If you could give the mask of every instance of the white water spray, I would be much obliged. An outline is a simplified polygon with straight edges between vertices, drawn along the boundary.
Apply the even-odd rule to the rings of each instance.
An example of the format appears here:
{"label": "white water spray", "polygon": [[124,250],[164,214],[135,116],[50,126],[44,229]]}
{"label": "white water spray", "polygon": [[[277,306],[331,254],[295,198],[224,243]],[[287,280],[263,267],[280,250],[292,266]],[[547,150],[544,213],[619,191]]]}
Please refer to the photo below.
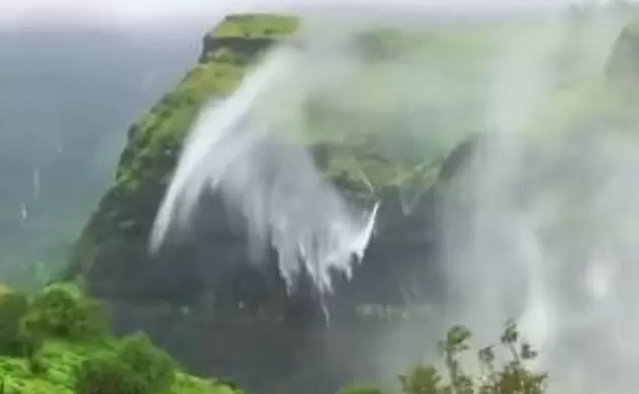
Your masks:
{"label": "white water spray", "polygon": [[[273,113],[263,112],[265,100],[270,97],[281,100],[278,104],[285,107],[278,113],[287,116],[292,111],[297,111],[298,99],[306,97],[305,87],[289,85],[292,74],[301,69],[309,70],[308,57],[297,49],[283,45],[271,53],[255,72],[247,77],[238,90],[230,98],[212,103],[205,108],[194,126],[183,150],[179,163],[158,214],[151,238],[151,249],[156,250],[164,240],[171,225],[175,223],[184,228],[198,208],[198,201],[204,192],[220,193],[229,209],[242,215],[247,224],[251,255],[258,261],[263,258],[268,248],[273,247],[277,251],[280,271],[290,290],[302,270],[308,273],[321,294],[332,291],[331,271],[335,269],[350,277],[353,261],[361,261],[372,234],[378,207],[377,203],[371,211],[359,212],[342,198],[334,186],[319,173],[306,149],[290,139],[302,134],[292,122],[288,123]],[[317,76],[306,89],[322,81],[321,74]],[[290,97],[273,96],[278,88]]]}
{"label": "white water spray", "polygon": [[[556,21],[495,36],[504,41],[493,43],[494,55],[480,93],[486,112],[485,119],[470,121],[473,131],[487,129],[484,148],[468,168],[469,176],[454,180],[451,189],[460,188],[445,195],[440,214],[443,218],[445,279],[452,289],[449,301],[441,306],[451,323],[467,323],[483,344],[494,339],[506,318],[516,317],[525,335],[541,351],[540,367],[549,369],[552,381],[575,388],[590,387],[604,369],[602,363],[610,363],[620,378],[604,387],[619,393],[639,381],[623,367],[639,365],[639,342],[632,336],[639,328],[636,286],[636,231],[639,227],[639,161],[639,142],[632,134],[618,132],[606,124],[593,133],[583,131],[548,137],[542,121],[539,129],[530,130],[539,109],[556,95],[559,85],[598,75],[623,22],[606,18],[584,23],[578,29]],[[341,47],[325,42],[320,34],[302,39],[304,50],[283,46],[274,51],[230,98],[208,105],[193,127],[156,220],[151,239],[151,250],[158,250],[172,228],[180,230],[189,225],[203,193],[218,192],[231,210],[239,212],[248,224],[250,248],[257,258],[268,246],[278,250],[280,271],[290,287],[303,268],[311,275],[321,293],[331,291],[330,269],[336,268],[350,276],[353,254],[361,259],[373,232],[378,206],[367,212],[356,212],[316,170],[307,152],[297,144],[297,137],[304,134],[300,105],[314,93],[321,93],[338,108],[374,108],[377,96],[391,97],[383,103],[419,107],[449,100],[437,110],[449,109],[457,123],[467,119],[458,112],[462,98],[448,93],[467,85],[463,75],[453,74],[465,64],[444,50],[424,62],[415,52],[408,63],[394,64],[382,74],[368,69],[378,84],[366,84],[368,94],[352,94],[349,85],[363,66]],[[446,144],[447,130],[426,126],[423,151]],[[385,345],[379,341],[369,359],[391,360],[396,343]],[[557,57],[567,46],[579,47],[557,71]],[[406,214],[416,206],[417,192],[402,195]],[[384,365],[393,375],[401,371],[390,361]],[[434,66],[439,56],[455,58]],[[404,137],[403,130],[396,130],[398,140]],[[406,339],[415,342],[424,341],[421,337]]]}
{"label": "white water spray", "polygon": [[[563,392],[634,392],[639,380],[632,371],[639,366],[638,343],[633,333],[639,329],[637,294],[637,263],[636,230],[639,219],[637,177],[639,170],[639,141],[636,135],[636,124],[626,125],[624,131],[586,111],[574,117],[575,126],[558,134],[556,129],[530,130],[531,124],[546,125],[538,122],[539,108],[555,99],[561,86],[556,72],[552,72],[552,43],[558,43],[556,25],[554,31],[540,30],[529,37],[512,37],[519,44],[505,51],[506,57],[497,57],[496,74],[489,97],[489,132],[483,137],[483,146],[456,184],[464,201],[455,202],[455,190],[443,204],[444,226],[447,232],[443,246],[448,279],[454,298],[449,308],[451,321],[462,321],[476,332],[480,343],[490,342],[507,318],[516,318],[524,335],[540,352],[539,367],[549,372],[551,388]],[[586,44],[582,41],[581,63],[567,71],[575,81],[584,80],[600,73],[603,65],[601,41]],[[599,20],[592,24],[584,24],[581,35],[592,38],[598,29],[603,29],[600,35],[613,38],[620,28],[611,29],[614,23]],[[582,103],[594,99],[584,94]],[[562,116],[571,117],[568,106]],[[601,102],[615,99],[604,95]],[[612,39],[605,47],[612,48]]]}

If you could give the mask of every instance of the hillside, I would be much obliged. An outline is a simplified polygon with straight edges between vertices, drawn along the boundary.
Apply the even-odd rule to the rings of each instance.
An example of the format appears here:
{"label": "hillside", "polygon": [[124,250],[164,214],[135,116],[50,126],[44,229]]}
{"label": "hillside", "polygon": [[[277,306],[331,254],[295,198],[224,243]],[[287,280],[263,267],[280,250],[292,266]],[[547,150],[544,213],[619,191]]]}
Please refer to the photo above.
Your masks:
{"label": "hillside", "polygon": [[[30,371],[27,359],[0,356],[0,373],[4,382],[5,393],[38,394],[69,394],[73,392],[75,382],[74,371],[86,360],[112,352],[114,347],[119,343],[115,340],[107,344],[80,344],[56,340],[46,341],[39,357],[41,361],[49,367],[46,373],[34,374]],[[235,392],[224,384],[216,384],[212,381],[194,377],[184,373],[178,373],[176,380],[168,393],[175,394],[229,394]]]}
{"label": "hillside", "polygon": [[[135,350],[136,358],[147,365],[140,370],[140,364],[136,368],[140,374],[148,373],[144,368],[155,374],[162,373],[164,377],[151,379],[162,379],[162,392],[180,394],[233,394],[235,389],[217,381],[197,378],[182,372],[167,355],[155,347],[142,335],[138,334],[123,338],[114,338],[105,331],[107,326],[101,317],[103,313],[101,306],[86,298],[75,286],[56,285],[42,289],[30,296],[9,290],[0,294],[0,318],[2,322],[0,333],[0,386],[4,394],[129,393],[149,393],[153,391],[131,391],[132,383],[126,380],[126,363],[136,360],[124,354]],[[101,364],[106,360],[116,362],[117,374],[111,369],[113,364]],[[99,365],[99,375],[95,375],[91,369]]]}
{"label": "hillside", "polygon": [[[103,305],[89,298],[75,285],[57,284],[42,288],[30,296],[4,287],[0,295],[0,391],[4,394],[240,394],[245,393],[231,381],[214,378],[204,379],[187,374],[163,351],[158,348],[141,332],[116,339],[107,332],[108,323],[104,318]],[[522,350],[514,350],[512,363],[503,367],[494,362],[492,350],[480,350],[480,363],[489,368],[484,376],[485,380],[473,383],[469,392],[516,394],[519,386],[513,386],[510,374],[515,373],[521,385],[527,387],[526,393],[541,394],[545,388],[546,376],[529,370],[528,362],[536,357],[526,343],[519,341],[517,327],[511,322],[507,322],[500,343],[507,348],[521,346]],[[455,369],[452,362],[459,362],[461,353],[470,349],[471,332],[463,326],[455,326],[449,330],[443,342],[446,346],[444,350],[448,363],[446,368],[458,377],[448,382],[441,381],[442,371],[430,364],[413,365],[406,375],[398,377],[404,394],[449,392],[452,388],[466,387],[473,377]],[[382,394],[381,390],[372,386],[348,385],[339,390],[343,394]]]}
{"label": "hillside", "polygon": [[[370,184],[379,196],[387,195],[388,200],[397,199],[398,189],[428,190],[435,184],[440,166],[458,142],[486,128],[481,102],[491,78],[488,72],[492,54],[501,44],[499,38],[509,34],[526,37],[527,26],[507,25],[499,26],[438,27],[405,34],[392,29],[375,29],[362,34],[355,44],[362,55],[381,59],[366,68],[342,90],[337,102],[311,98],[304,108],[312,149],[321,154],[324,169],[336,183],[353,190],[367,193]],[[88,275],[95,265],[96,278],[102,264],[109,264],[111,274],[123,279],[100,277],[99,281],[119,288],[131,275],[116,272],[134,268],[138,261],[146,261],[146,238],[185,134],[204,101],[211,97],[221,97],[230,94],[241,81],[244,72],[272,43],[297,31],[300,23],[294,16],[232,15],[205,36],[200,60],[174,89],[168,93],[129,129],[127,145],[121,156],[114,185],[106,193],[76,244],[66,278]],[[617,117],[618,103],[627,100],[613,91],[601,75],[569,80],[543,105],[529,126],[532,134],[553,134],[574,129],[584,115],[597,113]],[[627,27],[623,32],[609,63],[620,64],[629,56],[623,53],[631,44],[622,44],[633,39]],[[407,89],[421,68],[432,92],[424,94]],[[555,48],[538,54],[547,58],[538,61],[553,64],[555,55],[564,69],[574,67],[561,63],[561,42]],[[393,70],[393,64],[382,59],[390,57],[414,61],[416,65],[405,72]],[[108,244],[125,246],[122,256],[115,256],[104,250]],[[547,42],[545,35],[525,44],[534,50]],[[421,132],[428,129],[447,130],[439,133]],[[411,106],[394,108],[400,102],[408,102]],[[402,134],[389,132],[402,128]],[[579,62],[578,56],[573,56],[572,62]],[[111,262],[100,263],[103,258]]]}
{"label": "hillside", "polygon": [[[529,137],[542,145],[551,137],[566,143],[586,125],[602,121],[626,131],[636,123],[636,91],[616,82],[633,76],[632,72],[608,73],[568,50],[577,46],[570,40],[555,40],[564,27],[578,36],[580,22],[539,27],[535,25],[494,25],[440,26],[407,33],[398,28],[365,30],[355,39],[353,52],[366,61],[357,74],[331,98],[313,97],[304,103],[295,120],[306,124],[301,141],[316,155],[320,167],[341,190],[364,197],[371,192],[383,200],[378,232],[361,267],[350,283],[340,283],[331,304],[335,327],[349,327],[351,331],[325,328],[320,309],[310,291],[288,296],[281,277],[273,265],[257,268],[247,264],[245,239],[227,223],[223,205],[212,196],[210,204],[198,215],[201,220],[189,241],[170,245],[153,259],[147,254],[148,235],[184,138],[201,105],[209,98],[231,95],[248,68],[274,43],[296,34],[301,23],[295,17],[271,15],[233,15],[205,36],[199,62],[187,72],[182,81],[130,127],[115,179],[77,241],[65,279],[78,279],[87,284],[90,293],[114,303],[113,314],[127,326],[135,324],[153,328],[152,337],[165,338],[178,352],[188,348],[208,354],[188,365],[251,383],[249,389],[284,386],[288,392],[299,390],[329,374],[336,382],[325,382],[331,389],[347,381],[368,343],[381,335],[378,325],[362,320],[354,311],[362,304],[406,305],[405,285],[416,283],[416,302],[436,302],[443,292],[437,264],[436,236],[441,236],[435,214],[435,200],[447,191],[448,181],[476,145],[473,137],[486,131],[488,120],[497,122],[494,127],[528,129]],[[548,67],[548,91],[534,113],[520,125],[516,116],[496,117],[485,104],[489,96],[518,116],[517,95],[493,93],[495,81],[511,78],[526,82],[520,92],[535,86],[536,67]],[[624,48],[634,48],[634,36],[626,30],[610,48],[608,71],[631,57]],[[150,310],[163,302],[195,312],[186,316],[158,317]],[[522,64],[505,62],[507,67],[494,74],[495,53],[504,47],[522,59]],[[422,354],[423,347],[404,342],[407,364]],[[422,196],[413,212],[403,212],[406,196]],[[315,352],[314,344],[332,339],[333,347]],[[277,349],[277,362],[265,358],[263,348]],[[410,329],[411,335],[424,329],[419,320]],[[177,334],[175,326],[184,323],[188,328]],[[313,384],[314,393],[329,390]],[[255,371],[271,371],[267,378]],[[352,351],[344,354],[345,342]],[[370,373],[362,366],[361,376]]]}

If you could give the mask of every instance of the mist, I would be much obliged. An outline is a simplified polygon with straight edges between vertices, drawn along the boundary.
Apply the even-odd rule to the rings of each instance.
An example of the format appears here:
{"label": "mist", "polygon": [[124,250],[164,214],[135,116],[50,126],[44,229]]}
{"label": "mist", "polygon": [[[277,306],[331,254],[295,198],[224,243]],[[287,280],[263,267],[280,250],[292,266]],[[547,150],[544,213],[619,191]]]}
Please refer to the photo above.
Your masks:
{"label": "mist", "polygon": [[[373,24],[384,23],[415,31],[424,20],[439,22],[443,19],[424,10],[447,8],[442,1],[418,7],[398,3],[394,22],[389,7],[352,21],[359,7],[297,2],[268,4],[195,2],[178,6],[176,2],[109,2],[96,4],[31,0],[0,5],[0,26],[5,33],[0,41],[0,120],[3,221],[11,223],[8,233],[21,235],[21,203],[33,218],[35,200],[50,214],[47,229],[61,222],[73,222],[63,242],[71,242],[111,180],[130,123],[169,89],[198,57],[200,36],[228,12],[314,10],[319,14],[351,9],[340,23],[321,17],[312,20],[295,45],[286,44],[269,58],[282,60],[282,69],[232,118],[232,124],[253,125],[239,138],[214,139],[236,129],[216,126],[222,107],[218,101],[203,109],[189,146],[208,138],[218,142],[195,166],[200,172],[194,178],[185,170],[183,181],[190,184],[193,204],[202,188],[226,189],[230,207],[251,231],[257,256],[274,239],[269,220],[288,218],[290,226],[278,238],[289,245],[313,244],[319,239],[329,239],[311,266],[319,288],[330,292],[329,269],[339,268],[347,274],[353,263],[350,254],[364,254],[369,237],[374,237],[375,205],[349,202],[315,169],[309,152],[292,142],[315,138],[320,131],[307,128],[300,114],[307,98],[320,96],[335,108],[359,108],[372,113],[394,107],[416,111],[432,106],[453,118],[438,126],[409,125],[395,130],[397,146],[409,146],[421,156],[441,158],[470,132],[481,135],[481,148],[447,190],[440,190],[438,215],[443,232],[441,263],[449,290],[447,301],[434,307],[441,322],[420,331],[398,329],[383,334],[360,355],[344,355],[337,345],[324,351],[337,362],[346,356],[370,361],[377,376],[390,379],[410,366],[403,354],[418,343],[435,344],[446,324],[466,323],[474,332],[478,346],[497,339],[505,318],[516,318],[524,334],[540,350],[539,368],[550,371],[551,387],[563,391],[593,389],[622,394],[637,386],[638,350],[634,259],[637,253],[639,142],[634,134],[578,113],[584,125],[567,133],[539,120],[539,113],[563,86],[600,75],[613,41],[627,21],[623,15],[595,14],[576,25],[551,12],[533,25],[488,37],[481,53],[472,55],[451,47],[434,59],[414,50],[372,66],[349,47],[355,36]],[[448,2],[448,10],[491,15],[502,8],[484,1]],[[286,189],[267,182],[256,185],[254,176],[236,177],[259,164],[270,168]],[[29,259],[48,255],[49,251],[32,254],[34,243],[50,238],[51,231],[26,237],[21,249]],[[240,151],[223,162],[207,160],[211,152],[223,152],[230,142]],[[164,226],[188,226],[190,208],[184,214],[157,220]],[[481,102],[481,115],[468,117],[459,110],[468,102]],[[341,223],[344,239],[325,238],[328,223]],[[340,250],[336,265],[323,259],[333,248]],[[384,77],[374,83],[361,76],[363,69]],[[301,266],[287,261],[292,283]],[[522,2],[520,7],[550,8],[549,4]],[[338,137],[354,131],[345,126],[332,129]],[[508,14],[502,22],[512,27],[519,19]],[[173,210],[186,202],[167,197]],[[267,204],[267,199],[284,195],[290,199]],[[472,87],[457,94],[443,95],[462,86]],[[292,200],[306,202],[293,212]],[[270,214],[259,217],[256,203]]]}
{"label": "mist", "polygon": [[[345,3],[337,0],[230,0],[212,2],[205,0],[192,0],[187,3],[170,0],[117,0],[106,2],[88,2],[80,0],[26,0],[18,2],[4,2],[0,7],[0,31],[23,30],[33,30],[43,26],[121,29],[155,29],[160,26],[184,29],[196,26],[202,31],[209,29],[229,13],[262,12],[323,13],[334,17],[341,15],[352,16],[364,12],[370,15],[377,14],[387,18],[393,14],[402,14],[402,18],[410,17],[439,19],[443,16],[492,16],[505,13],[511,15],[564,8],[572,4],[611,4],[613,0],[600,0],[596,1],[584,0],[548,0],[542,1],[524,0],[508,3],[490,0],[432,0],[425,2],[416,2],[409,0],[399,0],[392,2],[377,0],[358,0]],[[629,0],[628,3],[636,3],[638,0]]]}
{"label": "mist", "polygon": [[[408,146],[419,143],[424,155],[442,157],[471,131],[482,142],[470,161],[449,187],[439,190],[438,215],[443,235],[440,246],[448,295],[443,305],[435,305],[439,320],[448,324],[465,323],[475,334],[478,346],[496,340],[506,319],[515,317],[524,335],[542,354],[537,366],[550,372],[551,389],[579,391],[587,388],[616,393],[630,392],[639,382],[633,370],[639,365],[636,310],[635,267],[638,206],[639,143],[636,134],[586,112],[571,115],[578,126],[566,129],[544,121],[542,114],[564,87],[599,78],[614,41],[627,21],[624,15],[596,12],[575,23],[563,13],[549,13],[543,20],[517,25],[516,19],[505,23],[486,39],[479,54],[458,53],[453,46],[425,59],[419,48],[373,64],[351,49],[355,37],[381,20],[338,21],[312,17],[293,45],[286,43],[272,51],[232,97],[207,105],[191,133],[154,228],[153,249],[162,243],[168,229],[186,230],[201,193],[218,190],[249,229],[250,245],[269,243],[290,259],[279,264],[282,274],[290,281],[304,263],[321,291],[330,291],[330,271],[336,268],[349,276],[352,262],[346,255],[364,253],[365,243],[353,248],[352,237],[368,242],[371,235],[369,225],[376,220],[369,207],[353,205],[322,179],[301,141],[313,140],[318,134],[300,115],[309,97],[320,97],[338,109],[357,108],[373,113],[400,105],[400,109],[434,106],[440,111],[458,113],[466,100],[481,103],[481,115],[467,120],[460,132],[421,126],[418,142],[413,125],[393,130],[395,140]],[[399,349],[412,343],[436,342],[442,332],[438,324],[428,332],[398,339],[397,332],[381,335],[358,359],[374,360],[379,376],[394,376],[405,369]],[[343,242],[326,242],[328,222],[359,231],[342,233]],[[300,245],[319,245],[322,252],[313,256],[312,265]],[[331,128],[337,137],[353,138],[353,128]],[[461,87],[467,89],[444,100],[441,92]],[[300,253],[295,257],[281,252],[290,247]],[[380,76],[373,82],[361,78],[366,74]],[[254,172],[275,170],[262,178]],[[327,257],[341,255],[339,265]],[[613,100],[603,95],[596,100]]]}
{"label": "mist", "polygon": [[0,43],[0,167],[0,277],[19,288],[32,284],[32,264],[40,261],[49,275],[55,275],[65,262],[71,246],[107,188],[111,186],[118,160],[125,143],[128,127],[176,83],[199,56],[202,30],[188,26],[174,31],[167,31],[160,25],[153,29],[81,27],[74,26],[28,25],[4,31]]}

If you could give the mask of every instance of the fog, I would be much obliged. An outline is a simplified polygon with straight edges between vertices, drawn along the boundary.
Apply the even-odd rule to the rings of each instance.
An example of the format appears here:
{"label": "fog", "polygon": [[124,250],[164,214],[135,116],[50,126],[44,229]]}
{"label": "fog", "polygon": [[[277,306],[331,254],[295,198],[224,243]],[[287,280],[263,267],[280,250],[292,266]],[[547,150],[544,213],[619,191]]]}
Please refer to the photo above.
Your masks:
{"label": "fog", "polygon": [[[481,341],[496,338],[504,318],[517,317],[525,334],[541,351],[540,367],[549,369],[556,388],[599,388],[622,394],[639,384],[633,371],[638,367],[636,301],[634,257],[638,254],[633,236],[639,211],[637,183],[639,147],[636,139],[603,122],[592,132],[567,133],[541,143],[530,132],[537,107],[550,98],[564,78],[588,77],[600,72],[611,45],[625,21],[622,17],[596,17],[576,31],[554,23],[540,24],[493,44],[496,51],[482,80],[485,118],[476,122],[477,130],[485,130],[482,148],[450,190],[443,191],[439,214],[447,235],[441,245],[450,288],[449,303],[437,306],[444,322],[469,324]],[[0,23],[5,33],[0,41],[0,178],[3,239],[19,245],[1,257],[9,262],[11,253],[25,259],[48,258],[51,251],[33,246],[60,232],[60,223],[72,223],[59,243],[71,242],[111,180],[130,123],[171,87],[199,54],[198,43],[204,31],[215,24],[225,12],[253,9],[251,3],[190,2],[187,7],[174,2],[111,1],[89,5],[84,1],[34,1],[4,2],[0,7]],[[288,91],[292,101],[282,119],[271,119],[268,105],[258,108],[252,121],[279,124],[286,133],[302,99],[313,93],[325,93],[325,97],[347,97],[339,105],[357,105],[366,93],[350,95],[349,85],[325,84],[327,72],[319,67],[302,77],[294,74],[261,97],[261,104]],[[419,100],[426,89],[414,89],[414,80],[425,81],[424,74],[441,75],[441,69],[403,59],[385,69],[397,86],[387,103],[399,98],[409,102]],[[362,25],[334,30],[335,41],[327,42],[312,29],[305,37],[308,52],[298,54],[302,59],[352,61],[342,46]],[[375,361],[380,374],[392,375],[402,370],[394,343],[381,337],[364,356]],[[448,2],[424,4],[423,9],[440,8],[489,11],[494,5],[484,1]],[[259,10],[338,7],[328,3],[260,3]],[[554,68],[555,55],[565,49],[576,49],[566,75],[559,77]],[[435,340],[435,334],[403,339],[407,343]],[[233,197],[249,192],[236,182]],[[347,81],[359,69],[353,68],[338,80]],[[454,83],[454,73],[437,88]],[[321,31],[324,21],[318,18],[316,27]],[[293,82],[305,81],[303,91]],[[442,136],[432,131],[433,142]],[[520,7],[541,5],[522,2]],[[24,229],[44,229],[25,234]],[[317,209],[316,203],[302,209]]]}
{"label": "fog", "polygon": [[[471,128],[482,142],[467,166],[448,188],[440,190],[438,213],[443,236],[440,246],[448,293],[447,302],[435,306],[442,322],[468,324],[480,345],[497,339],[507,318],[516,318],[525,337],[543,354],[536,366],[550,371],[552,390],[628,393],[639,383],[634,370],[639,364],[633,332],[639,329],[634,315],[637,310],[634,259],[638,252],[631,234],[637,226],[639,193],[636,176],[639,172],[639,141],[636,135],[585,110],[573,118],[578,126],[567,129],[539,121],[538,112],[554,100],[560,89],[601,75],[607,56],[626,21],[625,15],[597,13],[575,25],[561,13],[490,38],[483,62],[477,63],[466,52],[467,63],[486,66],[475,78],[484,111]],[[418,50],[373,64],[347,49],[357,35],[370,26],[364,20],[342,24],[317,17],[298,38],[301,48],[283,46],[273,51],[232,97],[205,108],[189,137],[156,224],[157,242],[169,226],[186,226],[200,194],[208,189],[221,192],[230,208],[239,211],[249,230],[249,243],[268,243],[280,252],[280,271],[287,280],[300,271],[298,264],[306,266],[321,293],[328,290],[329,271],[336,268],[350,276],[351,265],[343,253],[360,254],[362,246],[349,244],[353,237],[368,241],[371,228],[344,213],[331,185],[318,182],[304,149],[289,142],[310,134],[298,116],[306,99],[318,94],[339,109],[355,107],[375,111],[398,102],[410,105],[431,102],[433,95],[464,77],[459,68],[440,73],[454,49],[442,50],[441,59],[420,59]],[[377,366],[380,375],[391,376],[402,371],[397,334],[378,338],[360,357]],[[422,142],[425,156],[429,145],[439,144],[446,129],[427,130]],[[429,333],[402,339],[401,343],[436,343],[438,328]],[[373,67],[385,77],[363,84],[355,83]],[[465,95],[440,104],[439,110],[457,111]],[[393,129],[395,139],[411,144],[412,129]],[[345,244],[333,242],[329,223],[335,224]],[[384,96],[380,101],[366,105],[370,94]],[[363,208],[359,214],[376,219]],[[557,63],[568,52],[569,60]],[[392,91],[383,87],[392,80]],[[605,95],[594,100],[613,100]],[[317,248],[307,255],[309,245]]]}
{"label": "fog", "polygon": [[129,125],[145,112],[168,90],[172,88],[199,56],[202,30],[187,27],[177,31],[165,31],[160,27],[152,31],[116,28],[106,29],[57,26],[36,26],[29,29],[20,29],[4,32],[0,41],[0,164],[0,276],[10,282],[27,283],[32,272],[27,268],[31,262],[40,261],[47,265],[58,265],[64,261],[72,244],[102,195],[112,181],[119,156],[124,146]]}
{"label": "fog", "polygon": [[88,27],[94,26],[128,28],[144,28],[162,25],[172,25],[181,26],[196,25],[207,28],[228,13],[243,12],[306,11],[310,10],[319,11],[323,9],[333,12],[338,9],[343,12],[350,9],[367,9],[369,13],[397,12],[404,9],[406,14],[417,11],[428,12],[439,11],[466,14],[492,14],[510,10],[514,11],[548,9],[564,7],[568,5],[589,3],[606,4],[613,1],[607,0],[592,1],[588,0],[571,1],[567,0],[541,1],[525,0],[508,3],[491,0],[442,0],[417,2],[410,0],[399,0],[391,2],[378,0],[358,0],[345,3],[335,0],[229,0],[220,1],[194,0],[187,2],[175,0],[116,0],[107,2],[74,0],[25,0],[20,2],[14,1],[5,1],[0,7],[0,28],[7,29],[24,28],[31,29],[40,25],[57,25],[61,26],[78,25]]}

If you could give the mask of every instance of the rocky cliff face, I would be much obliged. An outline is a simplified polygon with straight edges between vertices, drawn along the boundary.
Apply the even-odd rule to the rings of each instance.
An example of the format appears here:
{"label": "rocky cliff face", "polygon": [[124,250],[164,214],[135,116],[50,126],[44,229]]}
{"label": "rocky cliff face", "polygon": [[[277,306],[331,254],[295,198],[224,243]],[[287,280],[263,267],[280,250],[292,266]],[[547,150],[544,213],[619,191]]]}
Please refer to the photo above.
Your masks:
{"label": "rocky cliff face", "polygon": [[[321,167],[344,192],[362,200],[373,186],[376,196],[382,199],[377,236],[351,282],[338,281],[335,296],[328,300],[334,325],[328,328],[312,290],[303,286],[289,297],[274,262],[257,267],[247,264],[245,235],[230,227],[227,213],[217,196],[208,196],[189,237],[168,243],[156,257],[150,257],[147,251],[150,230],[180,149],[182,139],[201,104],[210,96],[225,96],[236,87],[247,65],[280,37],[292,34],[298,26],[296,18],[246,15],[230,17],[205,37],[202,56],[175,89],[163,97],[148,114],[130,127],[127,146],[121,156],[114,185],[103,198],[78,240],[66,278],[81,278],[95,296],[109,300],[118,330],[146,329],[186,363],[203,373],[230,376],[260,392],[278,382],[290,391],[296,380],[324,381],[328,386],[317,390],[322,393],[351,378],[355,360],[345,346],[366,347],[367,341],[389,329],[387,319],[370,320],[370,315],[378,316],[385,311],[363,307],[369,318],[361,317],[363,304],[405,305],[438,295],[436,266],[430,263],[433,252],[435,185],[440,163],[426,166],[390,162],[376,151],[379,141],[363,140],[344,145],[325,143],[309,146]],[[388,118],[372,119],[369,113],[355,113],[343,115],[362,124],[362,119],[381,128],[398,125]],[[403,213],[405,195],[422,194],[411,213]],[[344,158],[358,162],[371,185],[365,183]],[[461,163],[464,154],[447,164],[452,170]],[[363,367],[362,376],[370,376],[372,366]],[[328,109],[315,106],[314,117]],[[262,378],[246,374],[258,370]],[[422,327],[415,325],[410,329],[422,331]]]}
{"label": "rocky cliff face", "polygon": [[[286,310],[292,301],[285,299],[281,282],[275,270],[265,266],[265,273],[247,266],[244,236],[231,230],[223,205],[213,195],[200,215],[190,240],[172,244],[151,260],[147,252],[147,240],[151,226],[172,169],[175,165],[182,138],[199,107],[208,96],[228,94],[236,86],[246,65],[280,36],[294,32],[297,27],[296,19],[264,16],[236,16],[229,18],[205,38],[203,53],[199,62],[176,88],[168,94],[129,130],[129,142],[121,157],[115,184],[104,197],[77,244],[68,276],[81,275],[95,294],[107,298],[165,300],[181,305],[190,305],[214,288],[218,298],[231,305],[241,302],[247,307],[261,308],[267,299],[280,298],[276,309],[288,316]],[[377,194],[383,197],[379,233],[357,278],[369,276],[390,279],[397,270],[385,262],[391,259],[405,261],[401,254],[425,256],[430,250],[428,238],[432,232],[432,201],[433,167],[415,169],[400,163],[387,164],[384,158],[376,154],[369,141],[362,141],[348,146],[323,144],[311,147],[326,172],[345,190],[356,193],[366,192],[363,178],[358,180],[349,167],[341,164],[340,158],[349,156],[366,165]],[[411,182],[426,192],[420,203],[427,206],[412,210],[417,214],[403,215],[400,192]],[[343,290],[350,293],[357,286],[357,279]],[[399,185],[394,179],[404,176],[406,185]],[[388,294],[388,298],[398,300],[399,294]],[[251,288],[250,293],[243,291],[244,286]],[[363,118],[368,114],[352,114]]]}
{"label": "rocky cliff face", "polygon": [[[229,94],[238,84],[247,65],[274,42],[297,31],[298,21],[291,17],[260,15],[231,16],[205,37],[202,57],[174,90],[163,97],[149,112],[129,129],[129,141],[121,157],[115,182],[103,199],[76,244],[66,278],[81,278],[94,295],[109,300],[119,330],[145,328],[174,353],[199,371],[238,378],[247,388],[261,391],[283,389],[272,385],[283,384],[288,391],[295,390],[297,382],[309,379],[326,381],[327,387],[316,387],[322,393],[334,387],[327,374],[341,384],[343,378],[376,376],[375,367],[361,362],[361,350],[383,333],[401,342],[397,334],[412,337],[424,329],[421,317],[400,330],[385,320],[366,320],[360,311],[377,312],[366,303],[405,306],[411,302],[433,301],[443,296],[435,246],[438,232],[436,214],[439,194],[473,150],[474,141],[462,143],[439,160],[424,166],[398,161],[390,161],[377,150],[383,143],[366,139],[346,145],[320,144],[310,146],[320,166],[345,193],[364,195],[370,185],[382,201],[377,233],[352,281],[339,281],[335,294],[328,302],[335,322],[327,328],[312,291],[301,290],[289,297],[274,262],[257,267],[247,264],[245,236],[230,226],[228,215],[217,195],[207,196],[189,237],[167,244],[155,258],[147,253],[149,232],[176,160],[184,136],[202,103],[209,97]],[[371,119],[372,114],[344,114],[363,118],[379,127],[395,128],[394,119]],[[345,156],[359,164],[371,184],[367,186],[351,167],[343,165]],[[420,347],[406,343],[406,362],[423,356]],[[405,212],[406,195],[420,195],[417,207]],[[249,374],[260,370],[261,378]]]}

